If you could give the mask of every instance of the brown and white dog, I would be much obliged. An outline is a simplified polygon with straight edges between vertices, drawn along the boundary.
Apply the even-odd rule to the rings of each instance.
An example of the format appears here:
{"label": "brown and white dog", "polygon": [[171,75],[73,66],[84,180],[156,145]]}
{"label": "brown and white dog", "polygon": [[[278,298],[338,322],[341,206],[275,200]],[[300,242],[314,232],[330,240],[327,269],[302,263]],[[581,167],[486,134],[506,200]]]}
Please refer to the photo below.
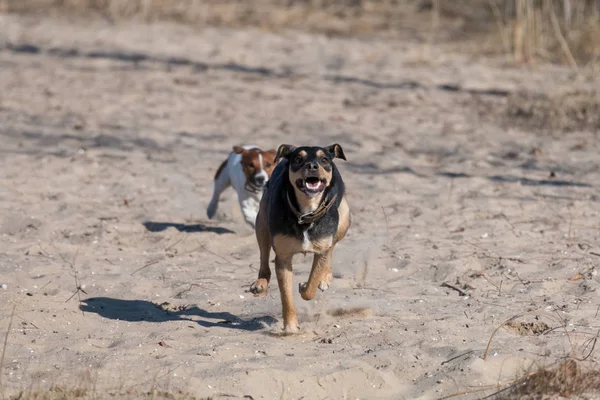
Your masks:
{"label": "brown and white dog", "polygon": [[231,185],[237,193],[242,213],[246,221],[254,228],[262,194],[274,168],[276,151],[273,149],[266,151],[252,145],[233,146],[233,151],[217,170],[214,180],[214,193],[207,209],[207,218],[212,219],[216,213],[220,196],[227,187]]}
{"label": "brown and white dog", "polygon": [[266,295],[271,274],[269,263],[271,247],[275,253],[275,268],[282,302],[284,331],[289,332],[297,332],[298,325],[292,292],[292,258],[297,253],[314,253],[313,263],[308,282],[300,284],[300,295],[305,300],[314,299],[317,289],[326,290],[333,279],[330,264],[335,244],[344,238],[351,222],[349,207],[345,197],[345,187],[341,176],[333,161],[334,158],[346,159],[340,144],[325,147],[296,147],[289,145],[281,145],[278,150],[276,159],[277,165],[261,200],[256,223],[256,235],[260,251],[260,267],[257,280],[251,285],[250,290],[258,298]]}

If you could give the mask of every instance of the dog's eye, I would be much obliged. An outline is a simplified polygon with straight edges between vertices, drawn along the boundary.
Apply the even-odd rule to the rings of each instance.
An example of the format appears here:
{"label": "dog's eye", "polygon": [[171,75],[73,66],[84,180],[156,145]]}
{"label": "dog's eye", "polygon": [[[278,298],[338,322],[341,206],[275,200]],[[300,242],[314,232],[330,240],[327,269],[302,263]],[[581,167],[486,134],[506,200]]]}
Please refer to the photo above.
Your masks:
{"label": "dog's eye", "polygon": [[301,163],[303,158],[301,156],[297,156],[294,160],[295,165],[296,164],[300,164]]}
{"label": "dog's eye", "polygon": [[325,164],[329,163],[329,160],[325,157],[323,157],[321,161],[321,162]]}
{"label": "dog's eye", "polygon": [[266,165],[267,168],[270,168],[272,164],[269,162],[267,162]]}

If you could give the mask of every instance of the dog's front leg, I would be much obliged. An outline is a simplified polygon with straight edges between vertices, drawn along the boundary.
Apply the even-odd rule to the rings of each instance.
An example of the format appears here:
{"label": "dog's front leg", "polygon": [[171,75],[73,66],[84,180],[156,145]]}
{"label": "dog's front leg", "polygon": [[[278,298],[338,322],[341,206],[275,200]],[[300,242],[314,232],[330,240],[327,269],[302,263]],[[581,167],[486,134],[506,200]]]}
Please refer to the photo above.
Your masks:
{"label": "dog's front leg", "polygon": [[287,333],[293,333],[297,332],[299,328],[295,309],[293,301],[292,280],[293,273],[292,272],[292,254],[282,256],[276,255],[275,261],[276,267],[276,273],[281,297],[284,325],[284,331]]}
{"label": "dog's front leg", "polygon": [[260,267],[257,280],[250,286],[250,292],[254,294],[255,297],[261,297],[266,296],[271,275],[271,271],[269,265],[269,261],[271,246],[271,238],[268,227],[267,214],[267,199],[265,196],[260,203],[260,208],[256,220],[256,228],[255,232],[260,252]]}
{"label": "dog's front leg", "polygon": [[269,263],[271,244],[271,239],[268,228],[266,216],[266,201],[261,201],[261,208],[258,214],[256,222],[256,231],[255,231],[260,253],[260,267],[257,280],[251,285],[250,290],[254,295],[256,297],[262,297],[267,294],[268,286],[270,280],[271,274]]}
{"label": "dog's front leg", "polygon": [[313,263],[308,282],[299,284],[299,289],[301,296],[304,300],[311,300],[315,297],[317,288],[321,289],[323,291],[328,288],[332,280],[332,272],[330,266],[334,245],[332,245],[327,251],[321,254],[314,254]]}

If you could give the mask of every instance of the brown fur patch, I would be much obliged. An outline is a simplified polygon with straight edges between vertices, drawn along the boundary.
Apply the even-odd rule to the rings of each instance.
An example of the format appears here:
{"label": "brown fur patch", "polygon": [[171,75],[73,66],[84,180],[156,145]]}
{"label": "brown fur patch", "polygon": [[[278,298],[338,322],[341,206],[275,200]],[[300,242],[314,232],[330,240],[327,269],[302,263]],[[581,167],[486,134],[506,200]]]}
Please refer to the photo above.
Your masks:
{"label": "brown fur patch", "polygon": [[300,287],[300,291],[301,297],[305,300],[311,300],[315,297],[318,286],[323,282],[327,282],[327,286],[331,281],[331,274],[330,262],[332,257],[333,249],[331,246],[328,251],[322,254],[314,254],[313,262],[308,282]]}
{"label": "brown fur patch", "polygon": [[272,149],[267,151],[262,152],[263,160],[263,167],[264,169],[267,173],[270,178],[276,165],[275,161],[276,153],[276,149]]}
{"label": "brown fur patch", "polygon": [[332,246],[334,242],[333,237],[334,236],[329,236],[314,240],[310,240],[310,246],[308,251],[315,252],[313,253],[319,254],[323,254],[327,252]]}
{"label": "brown fur patch", "polygon": [[302,242],[294,237],[282,235],[277,235],[272,238],[272,242],[273,248],[278,256],[290,256],[294,254],[302,252]]}
{"label": "brown fur patch", "polygon": [[[242,168],[247,180],[251,179],[252,177],[262,169],[264,169],[268,176],[270,177],[275,166],[275,150],[263,151],[257,148],[245,150],[241,151],[242,158],[241,160]],[[259,155],[262,155],[262,166],[261,164]]]}
{"label": "brown fur patch", "polygon": [[351,219],[349,206],[347,202],[346,197],[344,196],[338,208],[338,212],[339,216],[337,233],[336,238],[336,242],[337,242],[343,239],[345,235],[351,224]]}

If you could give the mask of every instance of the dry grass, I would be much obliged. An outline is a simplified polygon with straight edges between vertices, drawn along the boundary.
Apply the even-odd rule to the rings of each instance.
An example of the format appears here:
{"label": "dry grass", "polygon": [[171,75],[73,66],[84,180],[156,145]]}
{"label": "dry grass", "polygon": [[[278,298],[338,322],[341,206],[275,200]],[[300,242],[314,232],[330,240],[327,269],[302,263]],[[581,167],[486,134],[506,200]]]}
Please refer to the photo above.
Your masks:
{"label": "dry grass", "polygon": [[504,399],[549,399],[558,397],[591,399],[596,398],[600,395],[600,371],[596,369],[587,371],[582,368],[579,363],[574,360],[566,360],[554,368],[547,369],[543,368],[529,374],[524,378],[520,379],[507,390],[492,398],[499,400]]}
{"label": "dry grass", "polygon": [[517,63],[543,61],[561,62],[576,67],[600,63],[600,0],[460,0],[454,1],[432,0],[197,0],[0,0],[0,11],[26,13],[36,12],[77,15],[100,14],[112,20],[135,19],[146,21],[167,20],[202,26],[217,26],[238,27],[251,26],[274,30],[292,28],[337,35],[389,34],[421,40],[425,43],[440,42],[456,42],[469,45],[471,51],[496,54],[510,54]]}

